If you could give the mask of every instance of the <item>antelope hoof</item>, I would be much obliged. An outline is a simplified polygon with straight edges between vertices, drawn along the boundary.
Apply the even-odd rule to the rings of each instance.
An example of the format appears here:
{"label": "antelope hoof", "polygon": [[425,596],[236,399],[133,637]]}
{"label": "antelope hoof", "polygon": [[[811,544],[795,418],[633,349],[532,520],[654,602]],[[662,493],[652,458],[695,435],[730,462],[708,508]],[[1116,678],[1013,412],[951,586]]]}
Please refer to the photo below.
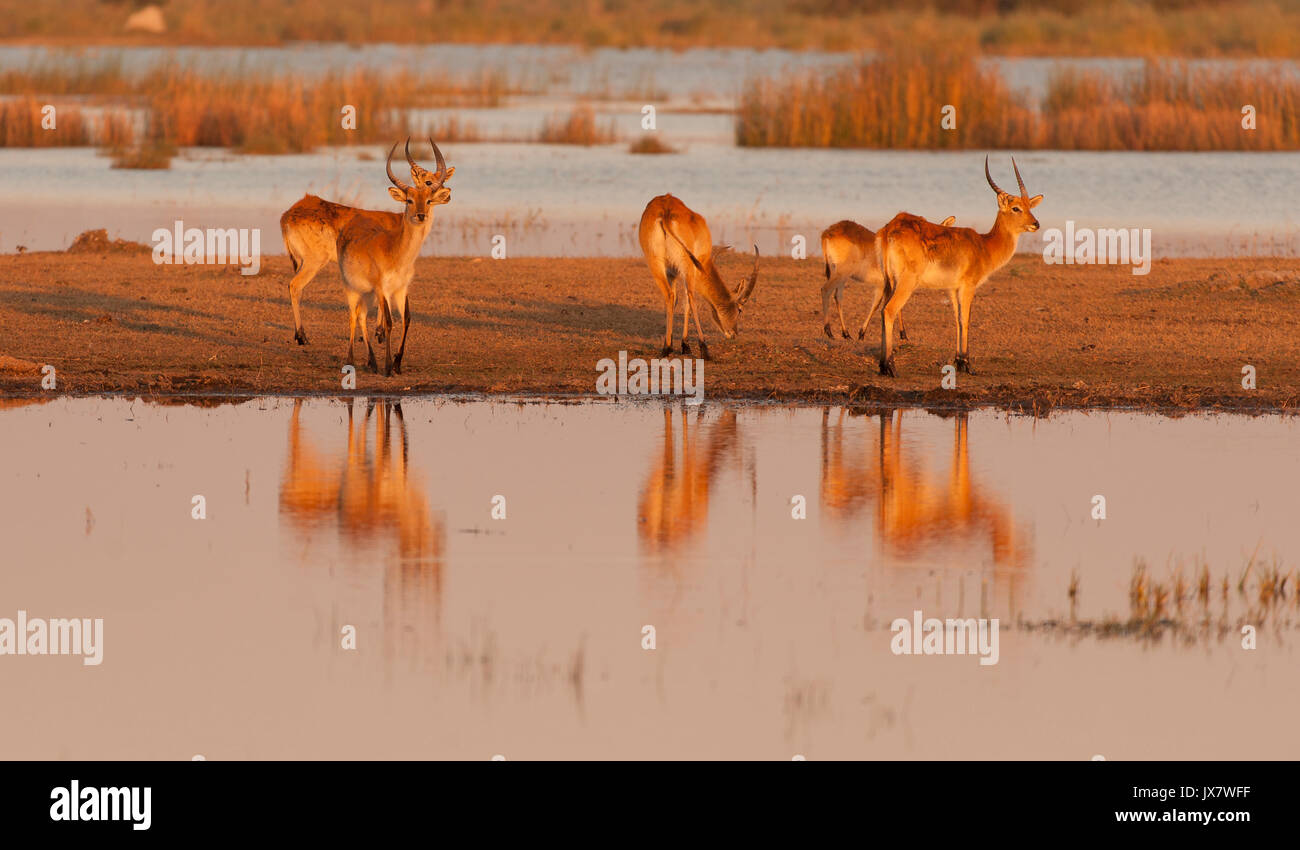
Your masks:
{"label": "antelope hoof", "polygon": [[900,326],[899,332],[899,336],[900,340],[904,341],[908,341],[908,335],[905,330]]}
{"label": "antelope hoof", "polygon": [[673,352],[672,346],[669,345],[662,348],[660,355],[662,358],[666,358],[670,356]]}
{"label": "antelope hoof", "polygon": [[896,372],[894,364],[894,359],[892,356],[887,360],[882,358],[879,363],[879,375],[886,376],[892,378],[896,378]]}
{"label": "antelope hoof", "polygon": [[842,338],[847,340],[851,339],[850,335],[846,330],[842,329],[841,334]]}
{"label": "antelope hoof", "polygon": [[684,355],[691,353],[690,349],[685,339],[683,339],[681,343],[680,353]]}
{"label": "antelope hoof", "polygon": [[711,361],[712,359],[710,355],[709,350],[707,345],[704,341],[700,341],[700,346],[702,359],[706,361]]}
{"label": "antelope hoof", "polygon": [[823,325],[824,332],[827,337],[833,339],[834,337],[830,326],[828,322]]}
{"label": "antelope hoof", "polygon": [[970,361],[968,357],[958,356],[955,361],[957,371],[970,375],[974,375],[970,365]]}
{"label": "antelope hoof", "polygon": [[401,355],[399,354],[394,360],[392,370],[393,374],[401,374]]}
{"label": "antelope hoof", "polygon": [[864,340],[866,333],[866,329],[864,328],[859,330],[859,332],[857,337],[859,341]]}
{"label": "antelope hoof", "polygon": [[378,373],[379,370],[376,359],[372,355],[367,362],[367,368],[373,373]]}
{"label": "antelope hoof", "polygon": [[294,339],[300,347],[309,344],[305,333],[302,328],[297,328],[295,332]]}

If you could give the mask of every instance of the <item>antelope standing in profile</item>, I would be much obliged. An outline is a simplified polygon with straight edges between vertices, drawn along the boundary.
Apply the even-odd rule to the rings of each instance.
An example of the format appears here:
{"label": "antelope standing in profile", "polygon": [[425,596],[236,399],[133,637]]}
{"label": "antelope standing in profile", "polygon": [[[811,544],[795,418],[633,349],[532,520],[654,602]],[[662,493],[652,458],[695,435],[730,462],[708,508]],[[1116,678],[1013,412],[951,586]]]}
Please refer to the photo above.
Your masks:
{"label": "antelope standing in profile", "polygon": [[[282,235],[294,272],[289,288],[295,327],[295,340],[300,346],[309,344],[301,320],[300,307],[303,290],[326,264],[337,259],[337,238],[344,226],[358,216],[386,223],[396,214],[386,211],[365,210],[329,201],[307,194],[287,210],[280,218]],[[433,186],[438,177],[420,166],[411,155],[408,138],[405,149],[413,183]],[[445,168],[441,153],[430,138],[440,174]],[[447,171],[448,178],[454,168]]]}
{"label": "antelope standing in profile", "polygon": [[[388,213],[389,218],[353,217],[341,230],[338,237],[338,258],[349,308],[349,345],[347,363],[353,366],[356,325],[359,319],[368,354],[368,366],[373,371],[379,371],[366,328],[366,317],[372,304],[378,303],[377,324],[383,332],[386,354],[384,375],[400,374],[410,320],[408,289],[413,277],[415,260],[432,226],[433,206],[450,202],[451,192],[444,184],[455,170],[446,168],[442,155],[434,145],[439,170],[422,183],[408,185],[395,178],[390,161],[397,146],[395,142],[386,159],[386,173],[393,185],[389,190],[391,198],[405,205],[404,213]],[[402,339],[395,359],[392,354],[392,334],[394,313],[403,325]]]}
{"label": "antelope standing in profile", "polygon": [[[874,293],[871,304],[858,333],[858,340],[864,339],[868,325],[883,297],[884,284],[876,249],[876,234],[853,221],[843,220],[832,225],[822,232],[821,239],[826,281],[822,288],[824,332],[830,338],[834,338],[830,324],[830,303],[833,296],[839,319],[841,335],[845,340],[850,338],[845,326],[841,303],[845,286],[850,279],[872,285]],[[899,336],[905,341],[908,337],[900,316],[899,323]],[[955,221],[955,216],[947,216],[939,226],[949,226]]]}
{"label": "antelope standing in profile", "polygon": [[1038,231],[1039,223],[1030,210],[1041,202],[1043,195],[1029,197],[1013,157],[1012,162],[1020,192],[1018,196],[1003,192],[992,179],[986,156],[985,170],[986,180],[997,196],[998,212],[991,231],[981,234],[972,228],[956,227],[947,228],[932,224],[917,216],[901,212],[877,233],[877,245],[887,297],[882,314],[882,343],[879,363],[880,375],[896,376],[892,344],[892,327],[904,305],[917,288],[944,290],[949,294],[957,326],[958,348],[955,362],[958,370],[971,374],[968,346],[970,307],[977,290],[991,274],[1006,264],[1014,254],[1020,233]]}
{"label": "antelope standing in profile", "polygon": [[755,287],[758,265],[758,248],[754,248],[755,257],[752,271],[734,291],[729,291],[718,274],[712,258],[715,252],[706,220],[669,193],[650,200],[642,215],[639,227],[639,241],[665,304],[666,328],[662,356],[672,353],[674,310],[677,296],[676,283],[681,278],[686,297],[683,310],[681,354],[690,354],[687,340],[689,319],[693,312],[702,357],[709,360],[709,351],[700,323],[696,296],[700,295],[725,338],[731,339],[739,329],[740,313]]}

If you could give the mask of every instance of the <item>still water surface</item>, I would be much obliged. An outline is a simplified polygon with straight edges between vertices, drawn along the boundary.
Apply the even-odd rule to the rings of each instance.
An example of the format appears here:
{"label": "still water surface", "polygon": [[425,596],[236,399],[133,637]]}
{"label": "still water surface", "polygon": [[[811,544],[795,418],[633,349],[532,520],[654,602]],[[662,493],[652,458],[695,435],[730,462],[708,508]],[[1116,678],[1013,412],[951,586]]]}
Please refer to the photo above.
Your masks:
{"label": "still water surface", "polygon": [[[1294,482],[1300,469],[1295,419],[1070,413],[1038,421],[989,412],[962,414],[762,406],[527,403],[437,399],[267,399],[217,405],[157,405],[123,399],[67,399],[0,406],[0,514],[6,546],[0,578],[0,616],[104,617],[104,664],[92,668],[66,657],[0,657],[0,682],[29,699],[7,701],[0,748],[5,758],[490,758],[671,757],[694,758],[1092,758],[1298,758],[1300,740],[1287,733],[1299,709],[1294,592],[1260,622],[1259,649],[1243,651],[1235,634],[1189,641],[1083,637],[1016,626],[1071,616],[1070,585],[1077,578],[1073,615],[1082,620],[1128,619],[1135,558],[1159,581],[1208,566],[1215,587],[1207,615],[1234,624],[1254,605],[1234,587],[1249,559],[1290,571],[1300,558]],[[982,668],[975,657],[892,656],[889,623],[918,609],[933,617],[998,617],[1002,623],[999,664]],[[1190,596],[1168,613],[1191,623],[1207,612]],[[339,648],[344,625],[357,627],[357,650]],[[1093,496],[1107,497],[1107,519],[1092,519]],[[656,627],[657,649],[641,649],[643,626]],[[206,499],[207,519],[191,518],[193,496]],[[491,518],[494,497],[505,497],[505,519]],[[1216,583],[1226,574],[1235,589],[1222,601]],[[807,519],[791,518],[794,498],[806,501]]]}

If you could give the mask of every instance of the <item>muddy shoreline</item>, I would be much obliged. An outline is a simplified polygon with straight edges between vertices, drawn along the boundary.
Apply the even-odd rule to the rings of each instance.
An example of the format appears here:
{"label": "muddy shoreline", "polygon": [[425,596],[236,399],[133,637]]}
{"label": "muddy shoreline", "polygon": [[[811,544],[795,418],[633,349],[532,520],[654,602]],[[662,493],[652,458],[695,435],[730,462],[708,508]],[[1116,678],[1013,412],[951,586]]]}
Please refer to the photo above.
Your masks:
{"label": "muddy shoreline", "polygon": [[[404,375],[387,378],[358,369],[356,390],[341,389],[341,370],[346,352],[346,317],[337,269],[324,269],[305,291],[304,321],[311,346],[295,346],[287,293],[289,266],[284,256],[264,258],[260,275],[243,277],[235,267],[154,265],[147,254],[107,250],[101,253],[32,253],[0,256],[0,396],[18,399],[72,395],[129,394],[164,400],[243,398],[271,395],[457,395],[564,401],[596,398],[597,363],[603,358],[658,356],[663,305],[643,263],[637,258],[543,259],[421,258],[411,296],[414,316]],[[912,339],[898,351],[896,380],[876,375],[877,340],[827,339],[821,331],[821,259],[766,258],[739,336],[729,341],[707,326],[713,360],[705,365],[705,400],[959,409],[992,407],[1041,416],[1055,409],[1271,413],[1300,409],[1300,258],[1174,259],[1157,261],[1145,277],[1120,266],[1047,266],[1035,255],[1018,256],[979,292],[972,311],[971,347],[975,376],[959,375],[957,389],[941,389],[941,368],[951,361],[955,341],[950,308],[941,293],[921,292],[903,312]],[[845,318],[854,337],[870,295],[852,282],[845,296]],[[746,260],[726,255],[719,266],[728,283],[740,279]],[[41,365],[56,366],[57,389],[41,389]],[[1255,368],[1257,389],[1242,388],[1242,368]]]}

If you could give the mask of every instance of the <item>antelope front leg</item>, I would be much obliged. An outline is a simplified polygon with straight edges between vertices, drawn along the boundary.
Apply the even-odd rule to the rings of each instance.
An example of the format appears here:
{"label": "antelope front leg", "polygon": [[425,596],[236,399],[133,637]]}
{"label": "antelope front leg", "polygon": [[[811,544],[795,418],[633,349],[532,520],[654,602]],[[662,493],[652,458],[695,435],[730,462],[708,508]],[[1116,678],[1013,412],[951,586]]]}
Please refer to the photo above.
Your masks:
{"label": "antelope front leg", "polygon": [[366,345],[368,354],[367,367],[371,372],[378,373],[378,367],[375,355],[370,340],[367,328],[367,318],[366,313],[369,311],[364,306],[360,308],[359,315],[361,330],[361,336]]}
{"label": "antelope front leg", "polygon": [[381,311],[382,315],[379,323],[384,332],[385,352],[385,363],[384,374],[387,378],[392,375],[393,362],[391,345],[392,313],[386,295],[381,295]]}
{"label": "antelope front leg", "polygon": [[956,294],[955,304],[958,316],[958,325],[959,347],[955,363],[958,371],[971,375],[975,374],[971,369],[968,345],[969,339],[970,310],[973,302],[974,288],[959,290]]}
{"label": "antelope front leg", "polygon": [[403,300],[402,314],[403,332],[399,350],[394,360],[393,369],[394,373],[401,374],[401,365],[404,354],[410,322],[409,296],[405,296]]}
{"label": "antelope front leg", "polygon": [[356,333],[358,305],[355,303],[349,303],[349,344],[346,364],[355,368],[354,347]]}
{"label": "antelope front leg", "polygon": [[[693,315],[694,321],[701,350],[701,356],[706,361],[711,360],[706,340],[704,336],[699,318],[699,312],[694,303],[694,298],[691,289],[687,286],[687,298],[688,308]],[[685,343],[685,329],[684,329],[682,354],[688,353]]]}

